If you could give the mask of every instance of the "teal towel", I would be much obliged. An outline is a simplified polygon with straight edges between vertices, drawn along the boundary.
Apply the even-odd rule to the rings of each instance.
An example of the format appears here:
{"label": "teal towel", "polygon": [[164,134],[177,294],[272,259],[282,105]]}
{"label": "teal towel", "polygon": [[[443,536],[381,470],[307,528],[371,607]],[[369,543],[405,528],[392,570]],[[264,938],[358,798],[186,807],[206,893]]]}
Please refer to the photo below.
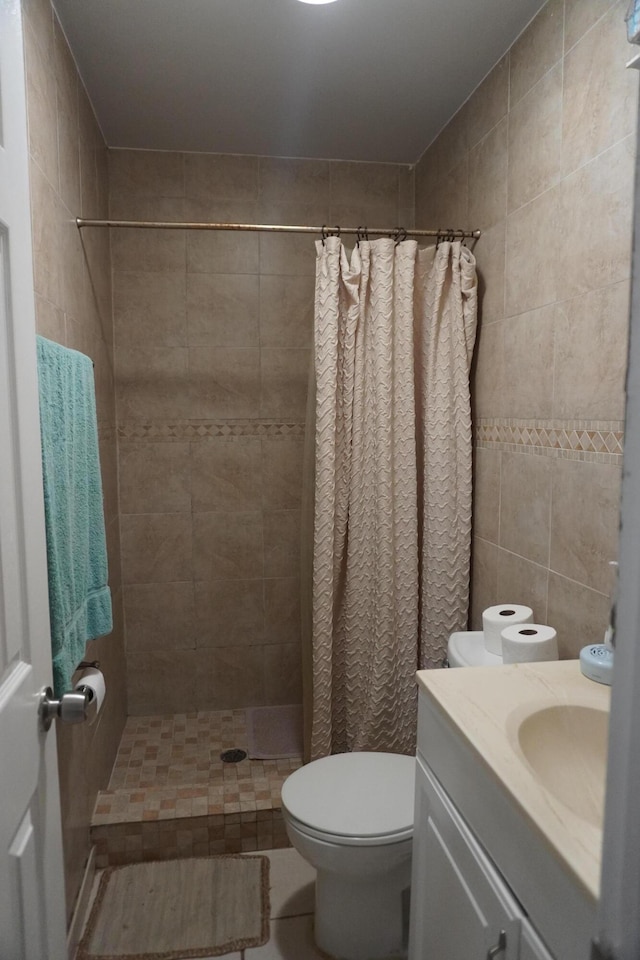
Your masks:
{"label": "teal towel", "polygon": [[37,352],[47,551],[54,685],[54,693],[59,696],[69,689],[71,677],[85,653],[87,640],[110,633],[112,629],[111,595],[108,585],[108,569],[99,457],[93,365],[89,357],[37,336]]}

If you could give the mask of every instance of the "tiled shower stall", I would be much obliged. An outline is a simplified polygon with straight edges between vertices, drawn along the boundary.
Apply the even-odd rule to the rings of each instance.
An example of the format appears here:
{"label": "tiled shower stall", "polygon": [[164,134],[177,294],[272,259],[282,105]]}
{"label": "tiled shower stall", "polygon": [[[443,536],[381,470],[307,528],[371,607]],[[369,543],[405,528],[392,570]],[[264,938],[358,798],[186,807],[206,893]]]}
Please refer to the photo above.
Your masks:
{"label": "tiled shower stall", "polygon": [[[273,234],[118,229],[111,235],[120,515],[129,717],[108,790],[99,795],[92,823],[100,865],[145,857],[275,847],[287,842],[280,813],[280,783],[301,760],[220,762],[224,747],[247,747],[243,707],[301,703],[300,542],[304,439],[313,321],[315,247],[313,238]],[[110,214],[113,218],[282,223],[368,222],[411,225],[413,217],[413,174],[404,166],[139,151],[112,150],[109,155]]]}

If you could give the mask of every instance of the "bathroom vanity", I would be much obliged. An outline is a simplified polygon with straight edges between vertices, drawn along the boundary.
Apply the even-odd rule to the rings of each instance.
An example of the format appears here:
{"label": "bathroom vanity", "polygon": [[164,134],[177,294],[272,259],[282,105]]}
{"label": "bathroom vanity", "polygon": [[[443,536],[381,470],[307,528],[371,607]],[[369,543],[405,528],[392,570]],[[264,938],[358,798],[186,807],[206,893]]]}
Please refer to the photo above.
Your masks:
{"label": "bathroom vanity", "polygon": [[409,960],[441,957],[450,960],[588,960],[598,898],[610,689],[582,677],[577,660],[468,669],[420,672],[417,771]]}

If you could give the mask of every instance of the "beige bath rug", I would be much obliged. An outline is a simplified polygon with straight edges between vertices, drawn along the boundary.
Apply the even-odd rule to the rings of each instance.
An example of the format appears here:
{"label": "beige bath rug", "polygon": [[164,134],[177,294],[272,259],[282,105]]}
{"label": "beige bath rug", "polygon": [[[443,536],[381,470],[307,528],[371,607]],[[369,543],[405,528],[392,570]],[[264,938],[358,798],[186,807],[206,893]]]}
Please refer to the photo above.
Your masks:
{"label": "beige bath rug", "polygon": [[227,855],[211,857],[148,862],[105,869],[84,935],[78,949],[77,960],[180,960],[221,955],[265,944],[269,936],[269,862],[266,856]]}
{"label": "beige bath rug", "polygon": [[248,708],[246,712],[248,747],[248,754],[251,759],[276,759],[301,758],[303,750],[303,717],[301,704],[281,706]]}

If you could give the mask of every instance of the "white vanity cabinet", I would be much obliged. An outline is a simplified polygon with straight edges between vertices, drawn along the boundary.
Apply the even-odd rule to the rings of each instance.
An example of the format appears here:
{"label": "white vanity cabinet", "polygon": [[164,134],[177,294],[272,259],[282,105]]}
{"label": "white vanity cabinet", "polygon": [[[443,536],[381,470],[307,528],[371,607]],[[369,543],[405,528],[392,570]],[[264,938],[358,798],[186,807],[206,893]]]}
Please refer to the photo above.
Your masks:
{"label": "white vanity cabinet", "polygon": [[417,758],[415,836],[413,854],[412,901],[409,960],[553,960],[531,927],[518,901],[476,840],[426,765]]}

